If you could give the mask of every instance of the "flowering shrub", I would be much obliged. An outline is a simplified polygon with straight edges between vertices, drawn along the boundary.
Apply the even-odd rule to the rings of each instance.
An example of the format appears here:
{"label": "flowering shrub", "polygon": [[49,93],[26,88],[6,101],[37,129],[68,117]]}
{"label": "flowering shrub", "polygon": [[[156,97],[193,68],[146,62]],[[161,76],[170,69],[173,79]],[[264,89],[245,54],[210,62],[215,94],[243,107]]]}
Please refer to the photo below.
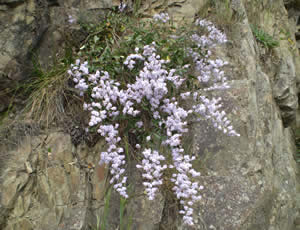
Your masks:
{"label": "flowering shrub", "polygon": [[[79,59],[73,64],[68,72],[72,77],[76,87],[85,101],[82,109],[89,111],[90,119],[87,131],[95,131],[105,138],[108,147],[106,151],[101,152],[100,164],[106,164],[110,166],[111,182],[122,197],[128,198],[126,187],[127,178],[125,169],[126,159],[122,142],[123,137],[129,133],[134,134],[136,142],[132,148],[139,160],[136,167],[141,170],[144,181],[145,191],[149,199],[153,200],[159,187],[163,185],[163,180],[170,180],[173,185],[173,190],[182,207],[180,211],[185,224],[193,225],[193,206],[195,202],[201,199],[201,191],[203,187],[194,179],[201,174],[192,168],[192,161],[197,158],[184,151],[182,144],[182,138],[188,131],[188,119],[192,114],[210,120],[212,125],[226,134],[232,136],[239,136],[232,126],[224,111],[222,111],[221,98],[215,98],[208,95],[208,91],[215,90],[224,90],[229,88],[225,74],[221,68],[229,63],[218,58],[212,59],[214,47],[227,41],[225,35],[210,22],[205,20],[196,20],[196,28],[191,35],[186,32],[177,34],[174,28],[167,23],[170,17],[166,14],[154,15],[154,22],[149,22],[148,32],[143,30],[138,26],[132,29],[134,31],[132,37],[125,36],[126,43],[118,43],[118,48],[110,51],[108,56],[104,50],[101,54],[103,63],[99,63],[98,70],[87,61],[83,62]],[[188,99],[194,100],[194,105],[189,109],[184,109],[181,102]],[[123,56],[121,47],[127,47],[124,51],[128,52],[128,45],[135,52]],[[166,178],[166,169],[171,173],[171,178]],[[116,68],[111,67],[112,61]],[[113,70],[108,73],[106,68]],[[207,96],[201,93],[206,92]]]}

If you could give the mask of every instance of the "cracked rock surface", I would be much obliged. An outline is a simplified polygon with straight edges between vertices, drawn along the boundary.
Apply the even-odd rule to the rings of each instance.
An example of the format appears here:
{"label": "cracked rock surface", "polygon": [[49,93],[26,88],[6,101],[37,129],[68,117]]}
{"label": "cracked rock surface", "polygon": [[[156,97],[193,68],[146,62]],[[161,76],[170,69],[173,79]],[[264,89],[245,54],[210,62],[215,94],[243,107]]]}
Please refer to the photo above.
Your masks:
{"label": "cracked rock surface", "polygon": [[[241,137],[237,138],[228,137],[216,131],[206,122],[194,123],[191,127],[185,146],[199,158],[193,166],[203,174],[198,180],[204,187],[202,200],[196,204],[194,214],[195,224],[193,228],[182,226],[176,203],[166,192],[159,193],[154,201],[148,201],[144,193],[141,174],[135,168],[135,162],[129,162],[127,168],[131,193],[136,195],[127,202],[124,217],[125,224],[130,223],[131,229],[148,230],[194,229],[205,230],[295,230],[300,227],[299,214],[300,202],[299,189],[299,170],[293,157],[296,152],[292,127],[296,121],[298,107],[299,53],[287,38],[281,39],[283,30],[290,31],[290,38],[296,45],[297,17],[292,11],[292,1],[288,2],[281,0],[272,1],[232,0],[230,7],[234,16],[230,25],[225,24],[224,28],[228,35],[229,41],[225,46],[218,48],[217,54],[231,64],[225,68],[231,86],[230,90],[213,93],[222,97],[225,109]],[[120,196],[110,189],[108,169],[98,165],[100,152],[106,147],[101,139],[91,148],[81,141],[74,140],[77,131],[72,131],[71,136],[60,129],[32,131],[31,124],[25,124],[9,142],[0,142],[0,229],[7,230],[72,230],[82,230],[96,228],[98,219],[105,218],[109,230],[118,229],[120,224]],[[18,81],[28,76],[30,69],[25,68],[30,61],[30,51],[34,49],[45,64],[64,38],[62,31],[70,14],[77,19],[81,13],[83,17],[91,11],[103,14],[103,10],[119,3],[119,1],[67,0],[48,1],[44,0],[0,0],[0,91],[8,90]],[[178,19],[184,16],[192,21],[198,12],[206,5],[207,1],[181,0],[166,0],[162,1],[146,0],[140,7],[145,16],[167,10]],[[251,30],[250,24],[256,24],[279,40],[280,46],[270,51],[261,45],[255,38]],[[0,93],[0,112],[6,110],[10,96],[8,92],[5,97]],[[105,208],[109,196],[110,206],[107,212]],[[216,12],[218,18],[224,11]],[[73,32],[80,32],[79,28],[74,28]],[[225,1],[216,1],[220,4]]]}

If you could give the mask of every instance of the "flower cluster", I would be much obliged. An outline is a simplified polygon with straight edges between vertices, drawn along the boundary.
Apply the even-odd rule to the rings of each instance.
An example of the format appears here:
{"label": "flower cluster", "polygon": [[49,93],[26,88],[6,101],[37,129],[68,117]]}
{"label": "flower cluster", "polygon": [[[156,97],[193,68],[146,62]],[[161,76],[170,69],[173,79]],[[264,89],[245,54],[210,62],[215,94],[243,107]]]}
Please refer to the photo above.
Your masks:
{"label": "flower cluster", "polygon": [[155,198],[155,194],[158,189],[158,186],[162,185],[163,182],[161,176],[162,178],[162,171],[166,169],[168,165],[165,165],[161,166],[161,161],[165,161],[165,157],[161,155],[159,155],[158,151],[153,150],[149,149],[145,149],[143,152],[144,159],[142,160],[142,164],[140,165],[136,165],[137,168],[141,168],[146,172],[142,175],[147,181],[148,182],[143,182],[143,184],[146,188],[146,192],[149,198],[149,200],[153,200]]}
{"label": "flower cluster", "polygon": [[155,14],[153,18],[155,21],[160,21],[164,23],[165,23],[170,20],[170,18],[168,14],[169,13],[161,13],[159,14]]}
{"label": "flower cluster", "polygon": [[182,156],[178,153],[184,149],[177,149],[172,150],[173,156],[174,164],[178,172],[173,174],[171,180],[175,185],[173,189],[183,208],[179,213],[183,215],[183,219],[184,223],[189,225],[193,225],[193,209],[192,207],[195,202],[201,199],[201,195],[199,195],[200,192],[204,187],[198,184],[198,182],[192,182],[190,178],[200,176],[200,173],[195,171],[192,167],[191,161],[195,160],[195,157],[191,157],[187,155]]}
{"label": "flower cluster", "polygon": [[110,181],[111,184],[115,182],[114,188],[120,193],[123,197],[128,198],[128,197],[125,184],[126,184],[127,177],[126,177],[121,174],[124,174],[125,170],[122,166],[125,165],[125,156],[122,154],[124,150],[120,146],[119,149],[116,145],[121,139],[118,135],[118,131],[117,129],[119,125],[115,123],[114,127],[113,125],[102,125],[100,126],[98,131],[103,138],[104,136],[109,146],[107,152],[103,152],[101,153],[101,157],[100,164],[104,164],[103,163],[107,164],[107,165],[111,163],[110,173],[112,174],[112,177]]}
{"label": "flower cluster", "polygon": [[225,43],[227,42],[227,38],[226,35],[216,28],[213,24],[213,23],[204,19],[204,20],[197,19],[195,23],[195,25],[203,27],[207,30],[208,34],[209,35],[205,35],[199,36],[196,34],[195,33],[192,37],[192,40],[196,41],[199,47],[203,48],[204,47],[213,47],[221,43]]}
{"label": "flower cluster", "polygon": [[226,116],[225,110],[220,112],[219,108],[220,110],[222,106],[220,103],[221,99],[222,98],[212,98],[211,100],[204,96],[199,97],[203,104],[194,105],[193,108],[195,112],[201,115],[207,119],[212,121],[214,128],[224,132],[224,134],[228,134],[230,136],[240,136],[233,128],[230,121]]}
{"label": "flower cluster", "polygon": [[74,17],[71,15],[68,15],[68,21],[71,25],[72,24],[76,22],[76,18],[75,20]]}
{"label": "flower cluster", "polygon": [[[128,56],[125,61],[124,64],[127,65],[130,70],[132,70],[133,69],[135,64],[136,64],[136,61],[133,60],[139,60],[143,61],[144,59],[141,55],[137,54],[132,54]],[[136,49],[136,51],[137,53],[139,49]]]}
{"label": "flower cluster", "polygon": [[184,133],[188,132],[186,119],[193,110],[186,111],[182,108],[178,106],[178,102],[172,102],[168,99],[165,99],[162,108],[164,112],[168,114],[167,118],[164,122],[166,126],[166,131],[168,138],[164,143],[170,147],[173,161],[173,165],[169,166],[171,168],[175,168],[177,173],[173,173],[171,181],[175,183],[173,189],[176,196],[180,201],[180,203],[183,207],[183,211],[182,209],[179,214],[183,214],[183,220],[185,224],[193,225],[193,216],[192,218],[193,210],[192,206],[195,202],[201,199],[200,190],[204,187],[198,186],[198,182],[192,182],[191,178],[200,176],[200,173],[195,171],[192,167],[191,161],[195,160],[195,157],[191,157],[188,155],[184,155],[184,150],[182,147],[181,138]]}
{"label": "flower cluster", "polygon": [[86,82],[85,76],[87,76],[89,75],[89,71],[87,66],[89,62],[85,62],[81,64],[79,59],[77,59],[75,65],[73,64],[71,64],[71,68],[72,69],[68,70],[68,74],[72,76],[73,78],[74,83],[76,84],[75,88],[79,89],[80,93],[80,96],[83,96],[85,91],[87,90],[89,86],[88,85]]}
{"label": "flower cluster", "polygon": [[[184,224],[193,225],[193,205],[201,199],[201,191],[203,187],[194,179],[201,174],[193,169],[192,163],[196,158],[185,152],[182,143],[183,135],[188,132],[187,120],[190,114],[197,114],[204,118],[209,119],[215,128],[231,136],[240,136],[233,128],[224,111],[221,111],[220,99],[202,95],[197,92],[188,92],[182,85],[188,78],[181,75],[179,70],[188,69],[193,65],[185,65],[176,69],[168,69],[169,60],[161,59],[156,42],[152,42],[141,48],[135,48],[135,53],[128,55],[123,63],[129,71],[134,71],[137,75],[126,84],[121,84],[116,80],[112,79],[109,73],[103,70],[89,73],[88,63],[77,60],[68,72],[72,77],[76,87],[82,95],[87,94],[86,101],[82,107],[90,113],[89,127],[96,130],[106,140],[108,148],[105,152],[101,152],[101,159],[100,164],[110,165],[110,173],[112,177],[109,183],[114,183],[114,187],[123,197],[127,198],[125,168],[126,164],[124,150],[121,145],[122,137],[119,116],[135,120],[135,130],[145,130],[145,125],[141,116],[145,114],[154,121],[158,121],[157,129],[167,137],[161,142],[171,153],[172,162],[168,162],[164,156],[156,150],[149,148],[153,142],[151,133],[146,134],[144,140],[139,143],[135,143],[135,149],[141,158],[141,162],[136,165],[137,168],[143,170],[143,174],[145,190],[149,200],[154,200],[158,187],[163,184],[165,170],[170,170],[172,176],[170,180],[173,184],[173,190],[182,207],[179,213],[183,215]],[[196,33],[190,38],[198,46],[186,50],[194,61],[195,71],[198,75],[198,84],[202,85],[206,93],[214,89],[229,89],[223,68],[227,63],[220,59],[211,59],[214,46],[226,42],[226,36],[211,23],[205,20],[197,20],[196,25],[206,28],[207,34],[200,36]],[[170,90],[170,86],[177,91],[182,99],[193,98],[196,105],[187,110],[180,106],[174,90]],[[169,16],[163,13],[154,16],[154,20],[165,22],[169,20]],[[154,126],[151,120],[147,126]]]}
{"label": "flower cluster", "polygon": [[[210,22],[206,20],[200,20],[198,19],[195,24],[198,26],[203,27],[207,30],[207,34],[200,36],[196,34],[192,34],[191,38],[197,45],[206,55],[202,56],[198,53],[191,49],[188,50],[194,61],[196,70],[199,74],[197,78],[200,84],[203,84],[203,91],[222,90],[230,88],[227,82],[224,71],[221,69],[229,63],[218,58],[214,60],[209,58],[212,56],[212,50],[216,45],[226,43],[227,41],[226,35],[219,30]],[[199,114],[212,122],[214,128],[218,129],[231,136],[240,136],[233,128],[228,119],[224,110],[220,112],[222,105],[220,102],[222,98],[214,98],[210,99],[204,96],[198,96],[197,91],[194,94],[194,101],[200,100],[203,104],[198,104],[193,106],[194,112]]]}
{"label": "flower cluster", "polygon": [[123,196],[127,198],[128,196],[126,192],[126,186],[125,186],[127,178],[122,176],[126,170],[121,166],[125,165],[125,157],[123,154],[123,148],[117,146],[121,139],[119,136],[118,131],[119,124],[109,125],[103,125],[104,121],[111,119],[119,115],[119,112],[114,104],[116,103],[120,93],[118,87],[120,84],[110,79],[108,72],[100,72],[98,71],[94,74],[90,74],[87,66],[88,62],[81,63],[80,60],[76,60],[76,65],[71,65],[71,69],[67,72],[73,77],[75,84],[75,88],[79,89],[81,95],[83,95],[90,86],[92,88],[91,99],[92,103],[84,103],[83,108],[91,113],[89,124],[90,127],[98,126],[97,132],[104,137],[109,147],[107,152],[101,152],[101,159],[100,163],[111,164],[110,172],[112,176],[110,183],[115,183],[114,188]]}
{"label": "flower cluster", "polygon": [[220,89],[228,89],[229,87],[224,71],[221,69],[229,63],[218,58],[215,60],[210,59],[212,54],[212,50],[216,45],[226,43],[227,41],[226,35],[216,28],[211,22],[204,20],[197,20],[195,24],[199,26],[203,27],[207,29],[207,34],[200,36],[198,34],[194,34],[190,37],[197,45],[206,54],[203,56],[191,49],[187,50],[192,57],[196,66],[196,70],[198,71],[198,77],[199,82],[203,84],[204,88],[203,91],[208,91]]}

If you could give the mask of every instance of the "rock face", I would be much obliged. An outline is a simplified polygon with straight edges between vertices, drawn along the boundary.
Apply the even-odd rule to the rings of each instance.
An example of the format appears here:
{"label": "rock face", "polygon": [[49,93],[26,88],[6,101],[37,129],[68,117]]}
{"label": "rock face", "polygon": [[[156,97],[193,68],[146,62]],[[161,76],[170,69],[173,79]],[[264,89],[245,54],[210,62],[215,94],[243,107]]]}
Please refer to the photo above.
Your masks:
{"label": "rock face", "polygon": [[[28,64],[31,60],[32,52],[38,45],[41,41],[44,34],[48,27],[49,18],[47,14],[48,8],[46,1],[37,1],[31,0],[27,1],[21,0],[0,0],[0,21],[1,19],[0,29],[0,91],[9,93],[18,80],[24,79],[24,76],[28,75],[30,71],[28,68]],[[7,107],[9,103],[8,96],[3,96],[3,92],[0,99],[1,104],[0,108],[0,112],[4,111]]]}
{"label": "rock face", "polygon": [[[28,78],[32,69],[32,63],[37,60],[46,66],[58,55],[59,51],[65,43],[66,37],[65,30],[71,31],[70,26],[69,17],[74,16],[77,20],[80,16],[83,18],[93,15],[99,15],[94,12],[91,15],[91,10],[112,7],[111,1],[83,1],[69,0],[65,1],[55,0],[1,0],[0,3],[0,85],[0,91],[5,93],[0,95],[0,112],[4,111],[7,107],[9,103],[8,98],[18,81]],[[73,28],[73,32],[78,34],[73,34],[74,40],[78,40],[82,39],[82,34],[78,33],[77,29]]]}
{"label": "rock face", "polygon": [[[37,229],[50,230],[101,229],[97,223],[106,223],[106,229],[131,229],[152,230],[156,229],[243,230],[295,230],[297,223],[296,219],[299,215],[299,185],[297,179],[298,169],[294,158],[295,150],[293,133],[290,126],[294,123],[298,106],[299,54],[294,35],[297,31],[297,17],[291,17],[292,5],[292,1],[287,2],[290,13],[290,18],[282,0],[271,1],[234,0],[224,8],[225,1],[217,1],[216,19],[228,34],[229,42],[223,47],[218,48],[218,55],[230,63],[226,70],[231,83],[231,89],[225,92],[218,92],[224,101],[224,109],[231,113],[234,125],[242,136],[238,138],[231,138],[218,133],[205,122],[196,123],[191,127],[187,144],[192,152],[200,158],[194,165],[202,174],[200,181],[204,185],[203,198],[195,207],[195,225],[193,229],[182,225],[176,209],[177,205],[166,193],[159,193],[153,202],[146,200],[141,182],[141,176],[134,166],[135,161],[128,164],[130,190],[134,196],[125,203],[109,186],[107,168],[98,166],[99,152],[105,147],[101,139],[91,148],[85,144],[73,145],[71,136],[58,129],[47,132],[42,131],[30,132],[19,129],[15,137],[20,139],[16,145],[1,144],[0,155],[1,164],[0,185],[0,229],[9,230],[22,229],[26,230]],[[70,14],[77,20],[92,11],[102,14],[105,9],[119,4],[119,1],[67,0],[69,1],[0,0],[0,91],[13,86],[17,81],[28,76],[31,71],[24,67],[30,62],[31,51],[35,50],[45,64],[64,38],[64,26],[70,27],[68,20]],[[149,0],[143,2],[140,9],[146,16],[166,9],[177,19],[183,16],[192,20],[198,12],[210,11],[206,1],[180,0],[159,1]],[[266,32],[273,35],[280,43],[278,47],[270,49],[258,43],[251,30],[250,24],[258,25]],[[0,108],[5,109],[7,98],[0,96],[1,103]],[[125,206],[127,210],[120,216],[120,212]],[[32,131],[32,124],[27,127]],[[230,15],[229,19],[223,16]]]}
{"label": "rock face", "polygon": [[[109,199],[107,197],[107,170],[97,165],[99,161],[99,151],[104,148],[102,141],[92,148],[82,145],[75,148],[71,141],[70,136],[58,131],[53,131],[50,135],[41,134],[23,139],[17,150],[8,151],[9,158],[1,175],[1,212],[0,223],[1,229],[59,229],[63,230],[70,229],[87,229],[92,226],[96,226],[97,218],[108,218],[109,229],[116,229],[119,224],[118,212],[120,208],[120,198],[112,191]],[[136,198],[127,204],[128,212],[135,214],[131,224],[133,229],[151,229],[160,222],[164,204],[164,198],[160,193],[157,200],[153,203],[141,196]],[[129,169],[134,177],[130,181],[136,194],[143,194],[140,175],[133,169]],[[104,213],[104,206],[110,202],[109,213]]]}

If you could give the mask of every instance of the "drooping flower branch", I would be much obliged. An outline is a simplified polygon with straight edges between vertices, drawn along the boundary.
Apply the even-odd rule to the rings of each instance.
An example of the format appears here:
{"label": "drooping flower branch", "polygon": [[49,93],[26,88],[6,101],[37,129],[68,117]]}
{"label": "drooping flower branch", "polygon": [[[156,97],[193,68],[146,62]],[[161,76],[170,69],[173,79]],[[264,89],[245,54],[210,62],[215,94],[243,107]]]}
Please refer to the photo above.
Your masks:
{"label": "drooping flower branch", "polygon": [[[185,50],[194,63],[186,64],[175,69],[167,67],[171,60],[162,58],[159,54],[159,46],[154,42],[134,49],[135,53],[128,55],[123,63],[127,70],[136,73],[128,84],[121,83],[115,78],[113,79],[105,69],[90,73],[88,63],[77,60],[68,72],[73,78],[76,88],[80,91],[80,95],[85,95],[84,109],[90,112],[89,127],[94,129],[105,138],[108,147],[106,151],[102,152],[100,164],[104,163],[110,166],[110,173],[112,177],[109,183],[114,183],[114,187],[123,197],[128,198],[126,183],[127,179],[125,169],[126,163],[124,149],[121,144],[122,138],[122,131],[119,117],[124,117],[135,120],[135,131],[146,131],[144,122],[143,114],[148,114],[150,129],[154,127],[154,120],[159,124],[154,128],[166,137],[159,141],[169,150],[171,162],[167,161],[167,157],[157,149],[151,149],[152,135],[147,131],[144,140],[133,146],[141,160],[136,167],[143,171],[144,185],[147,196],[151,200],[155,199],[156,193],[164,180],[169,179],[173,184],[173,190],[182,207],[179,213],[183,215],[184,224],[193,225],[193,206],[201,197],[202,186],[194,179],[201,174],[192,168],[192,161],[197,158],[184,151],[182,140],[184,134],[188,132],[187,120],[191,114],[197,114],[203,118],[209,119],[214,127],[231,136],[239,136],[231,124],[225,112],[221,110],[221,99],[202,95],[196,91],[190,91],[183,86],[188,77],[183,74],[182,70],[190,70],[191,66],[195,66],[194,72],[198,75],[196,78],[203,91],[207,93],[212,90],[224,90],[229,88],[223,69],[228,63],[218,58],[213,61],[212,56],[214,47],[227,41],[226,36],[210,22],[205,20],[197,20],[196,25],[207,29],[202,36],[196,33],[187,39],[195,43],[195,47]],[[182,100],[192,97],[195,103],[188,111],[180,106],[178,94]],[[170,16],[166,14],[154,15],[154,21],[168,22]],[[164,178],[164,170],[170,170],[172,174],[171,178]]]}

